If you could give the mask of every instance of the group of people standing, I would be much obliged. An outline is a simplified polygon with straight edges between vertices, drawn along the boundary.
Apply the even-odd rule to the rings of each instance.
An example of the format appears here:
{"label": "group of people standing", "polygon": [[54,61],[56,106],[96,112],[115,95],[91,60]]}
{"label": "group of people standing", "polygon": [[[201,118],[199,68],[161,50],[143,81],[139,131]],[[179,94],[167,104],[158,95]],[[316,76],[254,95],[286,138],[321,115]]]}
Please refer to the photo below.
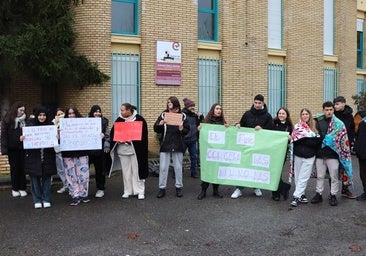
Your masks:
{"label": "group of people standing", "polygon": [[[122,170],[124,189],[122,197],[125,199],[135,195],[140,200],[145,199],[145,180],[148,176],[148,127],[145,119],[137,113],[136,107],[128,103],[121,104],[120,113],[109,133],[108,120],[102,114],[100,106],[96,105],[92,106],[88,115],[89,118],[101,118],[101,131],[102,149],[62,151],[58,146],[54,148],[28,149],[24,150],[22,142],[27,139],[22,133],[22,127],[29,126],[55,125],[59,129],[61,118],[79,118],[83,117],[75,106],[70,106],[64,111],[58,108],[53,121],[45,106],[36,107],[33,112],[34,116],[27,121],[23,102],[15,102],[3,118],[1,129],[1,154],[8,155],[11,172],[12,197],[27,197],[25,175],[29,174],[34,208],[51,208],[51,176],[58,173],[63,185],[57,192],[61,193],[68,192],[71,197],[70,205],[75,206],[82,202],[89,203],[89,165],[94,164],[97,191],[95,197],[99,198],[104,196],[107,171]],[[355,140],[354,146],[360,165],[360,176],[365,192],[356,199],[366,201],[366,146],[362,141],[366,136],[366,117],[362,120],[356,134],[351,107],[347,105],[344,97],[340,96],[323,104],[324,117],[316,121],[309,110],[305,108],[300,111],[300,119],[294,126],[287,108],[281,107],[274,118],[269,114],[263,95],[259,94],[254,97],[252,107],[244,113],[240,121],[234,126],[251,128],[255,130],[266,129],[288,132],[290,163],[289,177],[294,179],[295,190],[290,205],[294,207],[308,202],[305,191],[315,163],[317,180],[315,195],[310,202],[314,204],[323,202],[324,180],[328,170],[330,181],[329,205],[334,206],[338,204],[336,196],[339,192],[339,178],[342,182],[341,194],[348,198],[357,198],[352,192],[352,166],[350,148],[350,143]],[[217,103],[213,104],[206,117],[194,111],[195,103],[187,98],[183,99],[184,106],[183,110],[177,97],[168,97],[165,109],[154,122],[153,129],[158,135],[160,143],[160,159],[159,180],[157,198],[163,198],[166,194],[167,180],[169,169],[172,163],[174,171],[176,197],[183,197],[183,155],[188,150],[191,162],[190,173],[191,178],[198,178],[198,140],[201,123],[229,126],[225,119],[222,106]],[[114,137],[121,129],[119,124],[128,124],[128,122],[141,122],[141,139],[137,140],[115,141]],[[277,190],[272,192],[272,200],[279,201],[282,196],[287,201],[291,185],[280,178]],[[196,199],[205,199],[209,183],[202,181],[201,190]],[[243,195],[243,187],[237,187],[230,197],[235,199]],[[213,184],[213,196],[219,198],[223,197],[219,190],[219,184]],[[253,191],[256,196],[262,196],[262,191],[256,187]],[[172,114],[180,119],[172,124]],[[55,135],[60,140],[59,133]]]}

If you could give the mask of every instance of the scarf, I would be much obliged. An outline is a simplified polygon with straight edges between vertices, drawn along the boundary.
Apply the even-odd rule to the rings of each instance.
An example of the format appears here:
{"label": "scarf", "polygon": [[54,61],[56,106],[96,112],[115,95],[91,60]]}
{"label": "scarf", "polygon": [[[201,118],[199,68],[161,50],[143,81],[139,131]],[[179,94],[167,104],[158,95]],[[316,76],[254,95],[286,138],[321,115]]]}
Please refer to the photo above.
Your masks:
{"label": "scarf", "polygon": [[343,183],[346,185],[352,183],[352,164],[351,159],[350,144],[349,142],[346,128],[343,122],[334,115],[333,116],[329,124],[327,133],[324,138],[322,144],[322,148],[328,146],[338,154],[340,163],[342,164],[345,170],[346,177],[343,177]]}
{"label": "scarf", "polygon": [[25,121],[26,115],[25,112],[22,116],[18,117],[15,118],[15,129],[18,128],[18,124],[20,129],[21,128],[25,126]]}
{"label": "scarf", "polygon": [[294,126],[294,128],[291,135],[291,139],[289,151],[290,153],[290,167],[288,172],[289,178],[289,182],[291,183],[294,176],[294,167],[293,146],[293,142],[294,142],[303,138],[307,138],[316,137],[317,135],[312,131],[307,123],[301,120]]}
{"label": "scarf", "polygon": [[128,117],[124,117],[120,114],[119,116],[123,119],[126,121],[124,122],[130,122],[135,121],[137,113],[136,109],[135,111],[134,109],[132,115]]}

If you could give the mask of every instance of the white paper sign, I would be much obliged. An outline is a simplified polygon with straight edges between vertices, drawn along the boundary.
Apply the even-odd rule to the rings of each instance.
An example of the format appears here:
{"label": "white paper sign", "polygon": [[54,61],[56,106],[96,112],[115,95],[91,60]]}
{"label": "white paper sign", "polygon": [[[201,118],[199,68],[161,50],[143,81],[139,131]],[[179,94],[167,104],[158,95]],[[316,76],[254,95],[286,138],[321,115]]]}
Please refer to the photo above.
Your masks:
{"label": "white paper sign", "polygon": [[54,147],[58,145],[57,133],[57,129],[55,125],[45,125],[43,126],[26,126],[22,128],[22,135],[26,137],[25,138],[23,142],[24,149],[30,149],[47,148]]}
{"label": "white paper sign", "polygon": [[61,151],[70,151],[87,150],[91,150],[102,149],[101,128],[101,118],[62,118],[60,121],[60,147]]}

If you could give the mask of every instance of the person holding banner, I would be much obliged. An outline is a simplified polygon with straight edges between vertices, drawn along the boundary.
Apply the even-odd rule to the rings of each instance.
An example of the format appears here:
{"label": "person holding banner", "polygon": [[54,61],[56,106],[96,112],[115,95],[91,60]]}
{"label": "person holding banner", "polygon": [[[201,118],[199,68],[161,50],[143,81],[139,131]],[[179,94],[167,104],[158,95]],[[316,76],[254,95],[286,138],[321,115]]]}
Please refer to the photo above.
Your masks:
{"label": "person holding banner", "polygon": [[[57,173],[56,168],[56,162],[55,151],[53,147],[46,147],[48,148],[26,149],[25,152],[25,173],[29,174],[31,186],[34,208],[47,208],[51,207],[51,176]],[[53,125],[49,117],[48,112],[46,108],[42,106],[35,108],[34,115],[35,117],[31,119],[27,122],[27,126],[38,126]],[[27,140],[27,136],[21,136],[21,140],[25,142]],[[57,136],[56,129],[55,131],[55,139]]]}
{"label": "person holding banner", "polygon": [[[243,114],[242,119],[241,117],[240,123],[236,124],[237,128],[241,127],[254,128],[255,130],[264,129],[272,129],[272,117],[268,111],[266,104],[264,102],[264,96],[258,93],[254,98],[253,104],[251,108]],[[235,199],[242,196],[242,191],[244,188],[238,186],[232,194],[230,198]],[[254,188],[254,193],[257,197],[261,197],[263,192],[258,188]]]}
{"label": "person holding banner", "polygon": [[[222,108],[218,103],[214,103],[211,107],[207,115],[203,121],[203,123],[207,123],[220,125],[224,125],[227,127],[229,126],[225,120]],[[201,186],[201,191],[200,193],[197,197],[198,200],[201,200],[206,197],[206,192],[208,188],[209,184],[208,182],[202,181]],[[223,196],[219,191],[219,184],[212,184],[213,188],[213,196],[219,198],[223,198]],[[200,131],[200,126],[198,128]]]}
{"label": "person holding banner", "polygon": [[166,110],[161,113],[154,124],[154,131],[160,135],[160,161],[159,184],[159,190],[156,198],[163,198],[166,194],[166,190],[167,180],[170,163],[170,159],[172,156],[172,160],[175,174],[176,197],[183,197],[183,185],[182,178],[183,180],[182,170],[184,147],[183,139],[186,134],[188,134],[190,128],[185,114],[181,112],[181,107],[178,98],[173,96],[168,98]]}
{"label": "person holding banner", "polygon": [[[72,151],[61,151],[65,170],[66,178],[68,186],[69,193],[72,199],[70,205],[73,206],[80,204],[80,202],[88,203],[91,200],[88,198],[89,182],[90,175],[89,168],[89,163],[88,152],[84,150],[76,150]],[[65,112],[65,118],[82,118],[82,116],[79,112],[75,106],[69,106]]]}
{"label": "person holding banner", "polygon": [[[63,185],[59,190],[58,188],[57,193],[61,194],[67,191],[67,184],[64,167],[63,166],[63,160],[61,152],[60,147],[58,144],[54,149],[56,153],[56,165],[57,173],[61,180]],[[65,114],[63,110],[61,108],[57,108],[55,117],[54,118],[52,121],[52,122],[57,128],[59,134],[60,119],[63,118],[64,118]]]}
{"label": "person holding banner", "polygon": [[315,126],[315,122],[309,109],[304,108],[300,112],[300,120],[294,127],[291,137],[290,151],[291,155],[290,165],[290,177],[294,176],[295,186],[295,190],[293,194],[293,198],[291,202],[291,207],[297,207],[299,203],[306,204],[308,203],[308,199],[305,195],[305,191],[307,186],[308,181],[310,178],[313,167],[315,160],[315,155],[318,148],[321,142],[320,136]]}
{"label": "person holding banner", "polygon": [[95,175],[96,185],[97,191],[95,195],[96,198],[100,198],[104,196],[105,185],[106,181],[106,170],[110,168],[109,162],[110,142],[110,136],[109,132],[108,125],[109,120],[103,116],[101,109],[99,105],[93,105],[90,110],[88,117],[97,118],[101,118],[102,134],[102,142],[103,148],[100,150],[94,150],[90,151],[89,156],[89,164],[93,164],[95,169]]}
{"label": "person holding banner", "polygon": [[27,196],[26,187],[26,176],[24,170],[24,151],[22,142],[20,141],[20,137],[22,134],[22,127],[26,126],[26,121],[25,106],[22,102],[18,101],[13,103],[9,110],[5,115],[2,121],[1,128],[1,155],[8,155],[8,159],[10,167],[11,180],[12,190],[12,197],[23,197]]}
{"label": "person holding banner", "polygon": [[136,107],[128,103],[123,103],[120,108],[120,116],[115,121],[110,134],[113,139],[111,142],[111,149],[112,165],[110,171],[110,175],[113,170],[118,170],[122,169],[124,191],[122,198],[126,199],[132,195],[137,195],[138,199],[141,200],[145,199],[145,180],[148,176],[148,131],[147,124],[144,118],[137,113]]}

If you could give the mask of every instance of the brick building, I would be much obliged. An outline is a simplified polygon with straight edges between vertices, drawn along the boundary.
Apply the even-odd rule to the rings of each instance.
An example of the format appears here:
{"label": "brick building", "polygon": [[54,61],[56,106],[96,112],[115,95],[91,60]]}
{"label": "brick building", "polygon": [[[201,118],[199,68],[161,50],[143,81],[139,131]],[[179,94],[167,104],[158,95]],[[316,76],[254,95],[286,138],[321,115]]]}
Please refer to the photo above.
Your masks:
{"label": "brick building", "polygon": [[[300,109],[306,107],[317,113],[321,112],[321,105],[324,100],[331,100],[337,95],[344,95],[348,100],[348,104],[354,107],[351,96],[366,88],[366,69],[364,69],[364,46],[363,33],[366,14],[366,2],[361,0],[347,0],[299,1],[277,0],[260,1],[256,0],[232,1],[208,0],[179,0],[175,1],[161,0],[89,0],[74,8],[76,12],[75,27],[78,36],[75,47],[79,53],[87,55],[92,61],[96,61],[102,71],[111,76],[111,80],[102,86],[89,85],[82,90],[73,87],[57,88],[56,94],[42,92],[42,88],[38,88],[23,81],[12,83],[10,100],[21,99],[29,105],[28,109],[42,101],[49,101],[61,107],[74,103],[84,115],[93,104],[99,104],[111,124],[118,114],[120,103],[129,102],[136,105],[139,111],[147,120],[149,127],[150,151],[157,151],[158,145],[152,127],[155,120],[166,105],[166,101],[169,96],[176,96],[180,99],[187,97],[196,102],[197,109],[206,114],[213,103],[220,102],[223,106],[227,120],[231,123],[238,121],[244,111],[250,107],[255,94],[262,93],[272,115],[281,106],[286,105],[292,114],[293,119],[297,120]],[[157,45],[159,41],[181,43],[181,85],[156,85]]]}

